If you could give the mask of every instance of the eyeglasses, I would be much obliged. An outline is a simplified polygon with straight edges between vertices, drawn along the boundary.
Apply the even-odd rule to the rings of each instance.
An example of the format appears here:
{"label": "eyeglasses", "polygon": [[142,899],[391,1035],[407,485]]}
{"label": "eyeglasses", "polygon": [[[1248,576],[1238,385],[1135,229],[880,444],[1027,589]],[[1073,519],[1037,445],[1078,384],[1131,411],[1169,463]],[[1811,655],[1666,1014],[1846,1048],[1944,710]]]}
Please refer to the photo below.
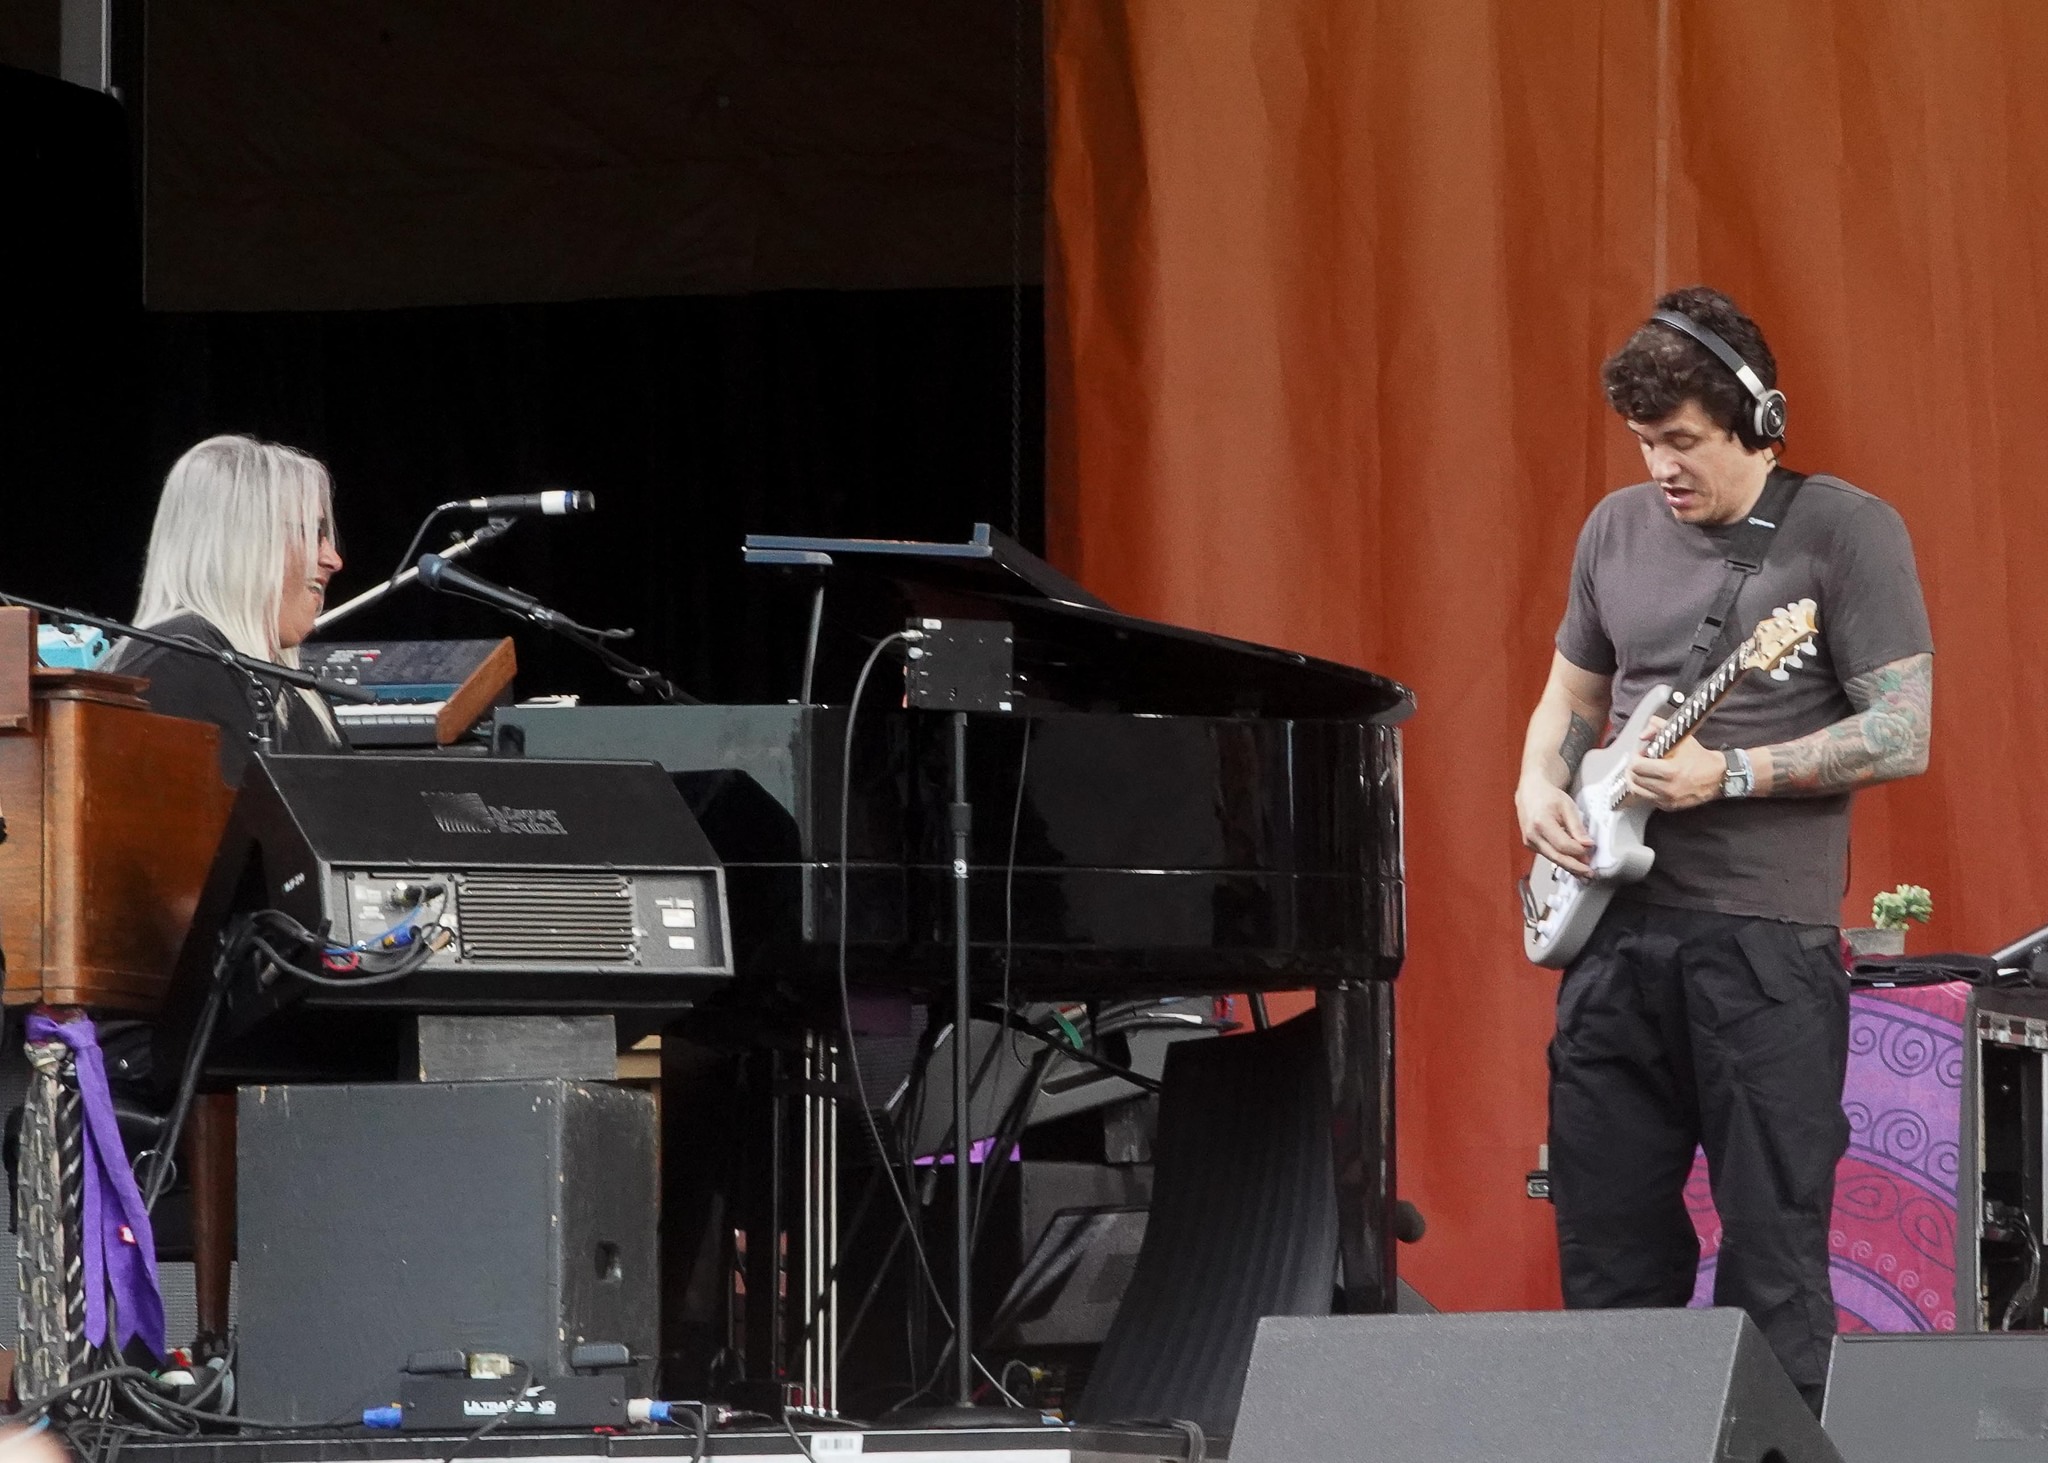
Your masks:
{"label": "eyeglasses", "polygon": [[[340,556],[344,552],[340,535],[330,519],[324,516],[317,521],[316,527],[317,543],[331,547]],[[298,530],[294,528],[294,536]]]}

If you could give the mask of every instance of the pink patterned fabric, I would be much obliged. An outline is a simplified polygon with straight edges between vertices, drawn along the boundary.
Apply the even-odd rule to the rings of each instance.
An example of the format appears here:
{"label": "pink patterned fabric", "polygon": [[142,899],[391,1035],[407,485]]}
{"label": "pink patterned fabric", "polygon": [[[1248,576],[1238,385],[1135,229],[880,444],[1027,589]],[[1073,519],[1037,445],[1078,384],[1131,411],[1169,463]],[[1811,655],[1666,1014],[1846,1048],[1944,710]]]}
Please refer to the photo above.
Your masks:
{"label": "pink patterned fabric", "polygon": [[[1952,1331],[1956,1325],[1955,1258],[1963,1045],[1969,986],[1958,983],[1913,989],[1856,991],[1851,996],[1849,1062],[1843,1102],[1851,1127],[1850,1147],[1838,1168],[1831,1235],[1831,1276],[1841,1331]],[[1710,1305],[1721,1233],[1702,1156],[1697,1158],[1684,1197],[1701,1240],[1701,1261],[1693,1306]]]}

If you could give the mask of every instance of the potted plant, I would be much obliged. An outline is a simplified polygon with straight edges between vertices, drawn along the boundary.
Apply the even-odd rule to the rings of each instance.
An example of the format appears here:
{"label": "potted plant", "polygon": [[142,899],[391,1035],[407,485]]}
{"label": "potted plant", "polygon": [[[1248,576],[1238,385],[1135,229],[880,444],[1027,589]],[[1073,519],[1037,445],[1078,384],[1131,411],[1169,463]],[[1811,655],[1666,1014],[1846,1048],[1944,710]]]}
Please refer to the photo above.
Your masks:
{"label": "potted plant", "polygon": [[1901,884],[1893,890],[1876,894],[1872,906],[1872,928],[1850,928],[1843,933],[1853,955],[1903,955],[1905,951],[1905,934],[1909,921],[1927,922],[1933,910],[1930,891],[1919,885]]}

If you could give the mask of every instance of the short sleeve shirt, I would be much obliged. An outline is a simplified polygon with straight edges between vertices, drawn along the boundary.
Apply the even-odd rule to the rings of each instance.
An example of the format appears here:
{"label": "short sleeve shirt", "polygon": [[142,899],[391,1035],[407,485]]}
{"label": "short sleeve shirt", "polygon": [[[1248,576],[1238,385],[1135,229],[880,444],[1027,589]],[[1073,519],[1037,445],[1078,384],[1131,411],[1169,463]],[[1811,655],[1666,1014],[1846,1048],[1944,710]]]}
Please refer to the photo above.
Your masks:
{"label": "short sleeve shirt", "polygon": [[[1888,663],[1932,651],[1932,638],[1908,534],[1899,514],[1884,501],[1836,477],[1809,476],[1786,511],[1759,572],[1748,579],[1731,615],[1726,649],[1775,609],[1804,597],[1816,601],[1820,652],[1783,681],[1747,674],[1700,726],[1696,738],[1707,748],[1752,748],[1798,739],[1855,713],[1842,684]],[[1651,689],[1674,682],[1685,664],[1695,630],[1727,580],[1726,548],[1735,528],[1684,525],[1671,514],[1655,484],[1645,483],[1613,492],[1595,507],[1579,535],[1566,613],[1555,646],[1573,665],[1613,678],[1610,739]],[[1646,902],[1827,926],[1837,924],[1846,881],[1849,794],[1820,797],[1719,800],[1650,818],[1646,837],[1657,856],[1648,877],[1626,895]]]}

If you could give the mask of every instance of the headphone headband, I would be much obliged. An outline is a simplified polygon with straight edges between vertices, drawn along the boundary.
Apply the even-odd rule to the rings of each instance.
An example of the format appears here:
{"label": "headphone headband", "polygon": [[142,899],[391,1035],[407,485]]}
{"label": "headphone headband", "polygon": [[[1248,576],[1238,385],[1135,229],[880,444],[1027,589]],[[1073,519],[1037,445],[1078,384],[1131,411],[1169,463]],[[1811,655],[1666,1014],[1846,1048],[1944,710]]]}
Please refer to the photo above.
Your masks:
{"label": "headphone headband", "polygon": [[1650,321],[1678,331],[1707,349],[1740,381],[1755,402],[1752,424],[1755,435],[1765,442],[1780,440],[1784,437],[1786,421],[1786,400],[1782,392],[1765,386],[1753,368],[1718,334],[1683,314],[1673,311],[1659,311],[1650,316]]}

